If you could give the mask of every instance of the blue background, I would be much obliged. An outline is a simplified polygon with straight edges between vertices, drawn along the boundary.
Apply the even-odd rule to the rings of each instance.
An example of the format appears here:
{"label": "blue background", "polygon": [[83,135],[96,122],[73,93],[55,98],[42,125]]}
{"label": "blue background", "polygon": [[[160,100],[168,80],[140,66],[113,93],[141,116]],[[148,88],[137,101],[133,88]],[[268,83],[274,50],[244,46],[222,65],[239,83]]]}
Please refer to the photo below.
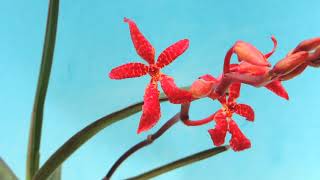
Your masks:
{"label": "blue background", "polygon": [[[272,48],[271,35],[275,35],[280,43],[275,55],[269,59],[273,64],[304,39],[319,36],[320,0],[302,1],[275,0],[261,1],[254,0],[232,1],[211,1],[171,0],[146,1],[62,0],[61,5],[55,55],[44,115],[44,124],[41,151],[41,162],[43,162],[72,135],[96,119],[114,111],[141,100],[149,77],[117,81],[110,80],[107,75],[111,68],[124,63],[134,61],[142,61],[136,53],[130,40],[128,26],[122,21],[125,16],[135,20],[144,34],[156,48],[157,54],[178,39],[189,38],[191,42],[188,52],[162,71],[175,77],[177,84],[181,86],[189,85],[199,76],[208,73],[218,76],[221,72],[224,55],[236,40],[245,40],[255,45],[263,52],[267,52]],[[250,104],[255,110],[257,120],[253,123],[246,122],[241,118],[236,118],[243,131],[252,142],[252,148],[244,152],[236,153],[230,151],[213,158],[188,166],[158,177],[155,179],[222,179],[226,180],[241,179],[292,179],[319,179],[320,130],[319,112],[320,102],[319,69],[308,68],[302,75],[291,81],[284,83],[290,95],[290,101],[285,101],[263,88],[257,89],[246,86],[242,89],[242,96],[238,101]],[[42,51],[47,13],[47,1],[3,0],[0,7],[0,118],[1,125],[0,136],[0,154],[22,180],[25,175],[25,167],[28,131]],[[156,130],[169,118],[179,110],[179,106],[166,103],[162,105],[162,118],[158,125],[149,132],[137,136],[136,131],[141,113],[115,124],[101,132],[81,148],[63,164],[63,178],[80,180],[101,179],[113,163],[124,151]],[[201,127],[187,127],[179,123],[151,146],[142,150],[127,160],[115,174],[114,179],[129,177],[187,155],[212,147],[212,143],[206,131],[214,124]],[[195,119],[204,117],[218,109],[218,103],[205,99],[192,104],[191,117]]]}

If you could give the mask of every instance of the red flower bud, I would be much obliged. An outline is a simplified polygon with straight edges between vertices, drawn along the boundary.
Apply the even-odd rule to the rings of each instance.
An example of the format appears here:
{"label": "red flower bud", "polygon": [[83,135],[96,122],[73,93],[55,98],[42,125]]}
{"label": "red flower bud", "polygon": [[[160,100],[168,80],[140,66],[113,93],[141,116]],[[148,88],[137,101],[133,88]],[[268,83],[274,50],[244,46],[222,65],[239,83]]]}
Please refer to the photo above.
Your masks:
{"label": "red flower bud", "polygon": [[286,57],[278,62],[271,71],[271,74],[274,75],[278,76],[279,75],[285,75],[289,73],[308,60],[308,52],[304,51],[300,51],[302,52],[295,53],[291,55]]}
{"label": "red flower bud", "polygon": [[209,95],[211,92],[214,86],[215,82],[213,81],[208,81],[201,79],[197,79],[191,86],[190,91],[193,97],[196,98],[201,98]]}

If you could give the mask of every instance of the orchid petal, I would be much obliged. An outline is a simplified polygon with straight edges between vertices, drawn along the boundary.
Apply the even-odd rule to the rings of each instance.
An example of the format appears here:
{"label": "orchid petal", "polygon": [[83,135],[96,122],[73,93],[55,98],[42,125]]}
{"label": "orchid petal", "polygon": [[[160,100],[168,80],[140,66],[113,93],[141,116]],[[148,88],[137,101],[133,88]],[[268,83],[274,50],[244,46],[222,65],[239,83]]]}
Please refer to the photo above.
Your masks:
{"label": "orchid petal", "polygon": [[228,122],[227,124],[226,116],[222,113],[223,111],[219,110],[221,111],[217,113],[214,118],[216,122],[216,124],[214,129],[209,129],[208,131],[213,142],[215,146],[219,146],[223,144],[224,144],[227,131],[228,127]]}
{"label": "orchid petal", "polygon": [[230,132],[232,136],[231,137],[230,144],[231,148],[235,151],[241,151],[247,149],[251,147],[251,143],[249,139],[247,139],[243,133],[241,131],[238,126],[235,122],[236,121],[233,120],[229,121],[229,132]]}
{"label": "orchid petal", "polygon": [[236,113],[241,116],[244,117],[249,121],[254,121],[254,116],[255,118],[254,111],[251,106],[244,104],[237,104],[235,107],[235,113]]}
{"label": "orchid petal", "polygon": [[149,64],[153,64],[154,62],[155,54],[155,50],[153,46],[151,44],[144,36],[140,31],[137,26],[135,22],[127,18],[124,18],[124,22],[128,23],[129,25],[131,37],[133,43],[138,55],[148,62]]}
{"label": "orchid petal", "polygon": [[219,95],[218,100],[222,105],[226,105],[227,103],[227,99],[226,95],[222,95],[224,96],[220,96]]}
{"label": "orchid petal", "polygon": [[289,100],[289,98],[288,94],[283,86],[282,87],[281,81],[277,80],[274,81],[266,85],[265,87],[274,93],[283,98]]}
{"label": "orchid petal", "polygon": [[115,68],[111,70],[110,74],[109,72],[109,77],[112,79],[118,79],[133,78],[142,76],[148,73],[149,67],[141,63],[129,63],[122,65]]}
{"label": "orchid petal", "polygon": [[137,133],[142,133],[140,132],[146,131],[150,129],[159,121],[161,114],[160,110],[160,106],[159,97],[160,93],[157,88],[157,83],[155,82],[151,82],[147,87],[145,92],[144,99],[144,103],[142,107],[142,111],[143,111],[140,121],[138,131],[137,129]]}
{"label": "orchid petal", "polygon": [[163,90],[166,95],[171,103],[176,104],[181,104],[189,102],[192,100],[192,95],[189,91],[178,88],[175,83],[173,78],[169,76],[163,74],[161,77],[160,83]]}
{"label": "orchid petal", "polygon": [[237,82],[233,83],[232,83],[229,88],[229,97],[228,101],[233,101],[239,97],[240,95],[241,83]]}
{"label": "orchid petal", "polygon": [[160,68],[164,68],[162,67],[166,66],[172,62],[179,56],[185,52],[189,46],[189,41],[188,39],[184,39],[175,43],[164,50],[159,56],[156,65]]}

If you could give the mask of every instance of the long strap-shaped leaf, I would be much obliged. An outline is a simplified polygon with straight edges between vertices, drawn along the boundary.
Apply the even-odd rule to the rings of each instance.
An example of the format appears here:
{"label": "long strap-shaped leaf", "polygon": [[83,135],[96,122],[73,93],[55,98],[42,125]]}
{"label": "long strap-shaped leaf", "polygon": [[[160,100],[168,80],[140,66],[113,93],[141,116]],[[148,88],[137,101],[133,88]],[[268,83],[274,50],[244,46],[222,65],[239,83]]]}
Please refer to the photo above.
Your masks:
{"label": "long strap-shaped leaf", "polygon": [[[142,109],[143,102],[139,102],[121,110],[110,114],[99,119],[89,125],[83,129],[73,136],[58,149],[44,164],[39,170],[36,174],[33,180],[41,180],[45,179],[71,155],[86,142],[94,136],[99,132],[110,125],[134,114],[141,111]],[[161,102],[169,100],[163,95],[159,98]]]}
{"label": "long strap-shaped leaf", "polygon": [[0,179],[3,180],[18,180],[18,179],[11,169],[9,167],[0,156]]}
{"label": "long strap-shaped leaf", "polygon": [[30,180],[38,169],[39,167],[39,160],[40,156],[39,152],[40,146],[42,125],[43,119],[43,112],[46,94],[49,81],[54,52],[57,24],[58,18],[59,4],[59,0],[50,0],[49,7],[47,22],[45,40],[43,49],[42,60],[40,70],[35,98],[32,114],[30,130],[29,139],[27,159],[26,179]]}
{"label": "long strap-shaped leaf", "polygon": [[[35,175],[34,180],[39,180],[46,179],[51,174],[69,157],[79,148],[86,142],[93,137],[99,132],[110,125],[116,122],[126,118],[142,110],[143,101],[138,103],[134,104],[123,109],[119,111],[112,113],[97,120],[81,130],[73,136],[58,149],[44,164]],[[168,101],[168,99],[162,92],[160,95],[160,102]],[[190,89],[189,85],[181,88],[184,89]]]}
{"label": "long strap-shaped leaf", "polygon": [[126,180],[146,180],[157,176],[173,170],[190,164],[197,162],[216,155],[225,151],[229,149],[229,147],[227,146],[220,146],[222,147],[218,147],[210,149],[191,155],[176,161],[170,163],[160,167],[156,168],[152,170],[139,175],[134,177],[129,178]]}
{"label": "long strap-shaped leaf", "polygon": [[48,178],[47,180],[61,180],[62,178],[62,166],[59,166]]}

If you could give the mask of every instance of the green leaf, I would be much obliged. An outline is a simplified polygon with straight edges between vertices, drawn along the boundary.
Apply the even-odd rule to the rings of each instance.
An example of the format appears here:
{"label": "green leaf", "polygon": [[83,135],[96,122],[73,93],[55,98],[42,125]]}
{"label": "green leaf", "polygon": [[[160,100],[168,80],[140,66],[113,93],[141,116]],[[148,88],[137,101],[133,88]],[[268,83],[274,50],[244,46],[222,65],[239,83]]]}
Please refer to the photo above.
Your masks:
{"label": "green leaf", "polygon": [[[138,103],[134,104],[123,109],[110,114],[103,117],[95,121],[84,128],[74,135],[57,150],[44,164],[34,176],[33,180],[41,180],[45,179],[80,147],[89,140],[102,130],[107,127],[114,123],[124,119],[132,115],[141,111],[142,109],[143,101]],[[159,101],[162,102],[168,101],[167,97],[161,92]],[[189,89],[189,85],[185,87],[182,87],[182,89]]]}
{"label": "green leaf", "polygon": [[9,167],[1,157],[0,158],[0,179],[3,180],[18,180],[18,179],[11,169]]}
{"label": "green leaf", "polygon": [[[93,137],[100,131],[114,123],[124,119],[132,115],[141,111],[142,109],[143,102],[139,102],[121,110],[110,114],[99,119],[89,125],[81,130],[73,136],[58,149],[44,164],[34,176],[33,180],[41,180],[45,179],[58,167],[69,157],[79,148],[86,142]],[[160,103],[168,100],[163,94],[160,98]]]}
{"label": "green leaf", "polygon": [[218,147],[210,149],[191,155],[181,159],[162,166],[134,177],[129,178],[126,180],[146,180],[160,175],[173,170],[205,159],[216,155],[225,151],[229,149],[229,146],[220,146],[222,147]]}
{"label": "green leaf", "polygon": [[59,166],[49,177],[47,180],[61,180],[62,170],[62,166]]}
{"label": "green leaf", "polygon": [[36,93],[34,103],[32,114],[30,129],[28,148],[27,158],[26,179],[31,180],[33,176],[36,172],[38,170],[39,164],[40,153],[39,153],[41,137],[41,133],[43,120],[43,112],[45,101],[46,94],[48,86],[52,63],[53,59],[57,28],[59,7],[59,0],[50,0],[47,21],[46,31],[41,64]]}

